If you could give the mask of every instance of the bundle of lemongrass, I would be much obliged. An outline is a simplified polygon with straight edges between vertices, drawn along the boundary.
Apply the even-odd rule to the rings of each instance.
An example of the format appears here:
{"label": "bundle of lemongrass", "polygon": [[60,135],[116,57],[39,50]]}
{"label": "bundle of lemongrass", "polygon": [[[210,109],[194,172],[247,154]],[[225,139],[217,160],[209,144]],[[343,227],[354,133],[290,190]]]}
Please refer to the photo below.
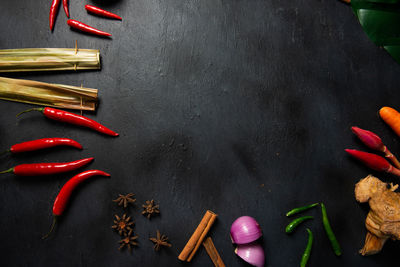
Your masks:
{"label": "bundle of lemongrass", "polygon": [[52,84],[27,80],[13,79],[0,77],[0,99],[47,106],[70,109],[87,110],[95,111],[98,101],[98,90],[89,88],[58,84]]}
{"label": "bundle of lemongrass", "polygon": [[78,49],[77,47],[72,49],[64,48],[39,48],[17,49],[10,49],[0,50],[0,72],[13,72],[36,71],[50,71],[73,70],[77,70],[100,69],[100,54],[99,50],[85,49]]}

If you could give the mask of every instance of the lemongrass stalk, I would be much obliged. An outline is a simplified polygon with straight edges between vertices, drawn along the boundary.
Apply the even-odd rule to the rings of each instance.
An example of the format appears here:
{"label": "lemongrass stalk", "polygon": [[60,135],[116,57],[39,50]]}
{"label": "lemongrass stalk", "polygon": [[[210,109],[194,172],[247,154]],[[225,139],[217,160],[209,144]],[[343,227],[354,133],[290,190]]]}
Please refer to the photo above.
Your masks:
{"label": "lemongrass stalk", "polygon": [[14,72],[37,71],[52,71],[75,70],[79,70],[100,69],[100,54],[99,50],[83,49],[53,48],[29,48],[25,49],[10,49],[0,50],[0,72]]}
{"label": "lemongrass stalk", "polygon": [[86,88],[74,86],[58,84],[51,84],[42,82],[27,80],[6,78],[0,77],[0,99],[19,102],[69,109],[86,110],[95,111],[98,100],[98,89]]}

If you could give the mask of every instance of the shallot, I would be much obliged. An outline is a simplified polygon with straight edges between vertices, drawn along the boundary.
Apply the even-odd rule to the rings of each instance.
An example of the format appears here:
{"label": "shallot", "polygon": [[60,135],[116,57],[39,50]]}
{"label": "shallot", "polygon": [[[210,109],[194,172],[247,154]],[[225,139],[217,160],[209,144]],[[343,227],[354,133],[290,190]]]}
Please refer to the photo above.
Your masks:
{"label": "shallot", "polygon": [[265,255],[262,246],[256,243],[249,243],[251,244],[238,245],[238,246],[235,250],[235,254],[236,254],[245,261],[250,264],[254,266],[261,267],[263,267],[265,262]]}
{"label": "shallot", "polygon": [[240,244],[245,244],[250,243],[257,240],[258,239],[262,236],[262,232],[260,227],[256,220],[252,217],[248,216],[242,216],[235,220],[232,225],[230,231],[230,235],[233,243]]}

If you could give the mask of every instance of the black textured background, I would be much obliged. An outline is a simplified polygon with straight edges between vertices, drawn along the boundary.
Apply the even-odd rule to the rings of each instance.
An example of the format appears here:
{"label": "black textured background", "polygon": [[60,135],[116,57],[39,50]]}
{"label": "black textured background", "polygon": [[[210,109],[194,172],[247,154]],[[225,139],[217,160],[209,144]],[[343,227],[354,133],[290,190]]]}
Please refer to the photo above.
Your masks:
{"label": "black textured background", "polygon": [[[52,203],[60,188],[74,173],[44,178],[16,178],[11,175],[2,175],[0,182],[0,249],[2,266],[185,266],[176,258],[208,208],[220,215],[210,234],[227,266],[247,266],[234,253],[229,237],[229,228],[235,218],[242,215],[255,216],[264,231],[263,243],[268,266],[298,266],[307,238],[304,224],[290,237],[283,232],[289,220],[284,215],[290,208],[317,201],[325,202],[333,228],[343,248],[343,255],[338,258],[333,254],[322,227],[318,208],[307,213],[317,216],[314,221],[306,222],[315,234],[315,243],[309,266],[386,266],[397,261],[400,243],[389,241],[378,256],[362,257],[357,253],[363,244],[366,231],[363,225],[369,206],[356,203],[353,192],[354,184],[370,172],[345,154],[343,148],[364,148],[352,135],[348,127],[355,125],[377,132],[393,152],[400,151],[399,139],[376,115],[383,104],[399,108],[400,66],[384,51],[373,44],[363,32],[349,6],[333,0],[290,1],[270,0],[168,0],[70,1],[70,11],[73,18],[112,33],[112,40],[85,35],[69,29],[64,12],[61,8],[52,34],[48,27],[49,0],[0,0],[0,48],[49,47],[73,47],[76,39],[80,48],[101,49],[102,71],[72,73],[16,73],[3,76],[98,88],[101,100],[97,114],[84,114],[121,133],[119,138],[110,138],[88,130],[47,120],[38,113],[27,114],[17,122],[15,114],[31,106],[12,102],[0,101],[0,147],[4,149],[15,143],[43,137],[67,137],[75,139],[84,145],[84,151],[62,148],[16,156],[1,156],[1,170],[24,162],[67,161],[94,156],[96,161],[87,168],[99,168],[112,174],[112,179],[96,178],[78,188],[55,233],[46,241],[40,239],[50,226]],[[111,201],[118,193],[135,192],[138,204],[127,211],[136,221],[135,233],[139,235],[140,246],[131,253],[117,251],[119,236],[110,229],[114,215],[124,212]],[[92,3],[121,15],[125,19],[121,22],[88,15],[84,9],[85,3]],[[155,253],[148,239],[157,229],[169,236],[174,247]],[[149,221],[140,214],[142,202],[153,198],[160,203],[161,215]],[[189,266],[213,266],[202,248]],[[376,174],[385,181],[398,181],[388,175]]]}

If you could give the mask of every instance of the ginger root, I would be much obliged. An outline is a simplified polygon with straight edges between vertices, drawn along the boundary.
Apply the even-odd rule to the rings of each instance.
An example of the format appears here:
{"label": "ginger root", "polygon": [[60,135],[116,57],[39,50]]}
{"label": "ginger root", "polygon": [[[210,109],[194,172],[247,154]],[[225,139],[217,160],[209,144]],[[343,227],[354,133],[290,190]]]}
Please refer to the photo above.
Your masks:
{"label": "ginger root", "polygon": [[367,216],[365,224],[368,231],[366,237],[364,247],[359,251],[363,255],[370,255],[378,253],[382,248],[385,242],[390,238],[394,240],[400,240],[400,193],[393,192],[397,189],[398,185],[391,184],[389,189],[388,185],[372,175],[371,174],[357,183],[355,187],[355,196],[357,201],[361,203],[369,201],[370,210]]}

